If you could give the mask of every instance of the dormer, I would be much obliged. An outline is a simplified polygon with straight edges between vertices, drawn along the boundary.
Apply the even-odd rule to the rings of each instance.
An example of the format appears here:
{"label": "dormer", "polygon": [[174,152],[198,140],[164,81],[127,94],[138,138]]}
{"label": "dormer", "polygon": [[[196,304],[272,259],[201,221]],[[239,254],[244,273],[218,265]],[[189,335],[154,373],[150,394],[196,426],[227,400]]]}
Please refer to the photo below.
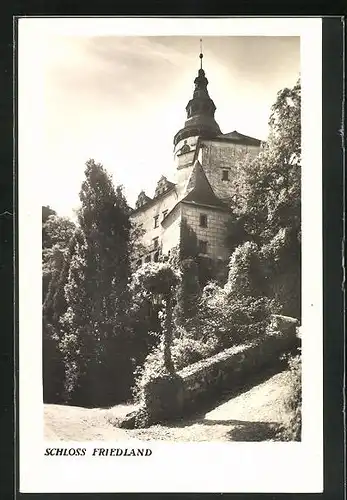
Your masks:
{"label": "dormer", "polygon": [[187,140],[184,140],[184,144],[182,148],[179,150],[178,154],[180,155],[185,154],[189,152],[190,152],[191,148],[190,147],[187,143]]}

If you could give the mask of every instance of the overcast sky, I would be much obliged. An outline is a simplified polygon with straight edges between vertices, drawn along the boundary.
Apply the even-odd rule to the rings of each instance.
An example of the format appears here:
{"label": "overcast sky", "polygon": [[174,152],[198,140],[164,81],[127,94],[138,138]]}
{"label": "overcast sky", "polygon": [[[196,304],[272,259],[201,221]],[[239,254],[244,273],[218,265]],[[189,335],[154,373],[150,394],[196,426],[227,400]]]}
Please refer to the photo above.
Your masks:
{"label": "overcast sky", "polygon": [[[102,163],[113,176],[115,184],[123,184],[128,201],[133,206],[140,190],[144,189],[149,196],[153,195],[156,183],[162,173],[173,178],[173,137],[185,122],[185,106],[192,96],[194,79],[199,67],[199,37],[84,37],[50,36],[43,44],[35,47],[35,73],[42,81],[37,84],[37,92],[43,108],[42,119],[43,136],[39,160],[45,165],[41,180],[42,204],[48,204],[61,215],[70,215],[79,204],[78,195],[83,176],[85,162],[90,158]],[[203,37],[203,64],[209,83],[209,92],[217,108],[215,117],[223,133],[234,130],[261,139],[266,139],[269,114],[277,92],[286,86],[294,85],[300,74],[300,42],[298,37]]]}

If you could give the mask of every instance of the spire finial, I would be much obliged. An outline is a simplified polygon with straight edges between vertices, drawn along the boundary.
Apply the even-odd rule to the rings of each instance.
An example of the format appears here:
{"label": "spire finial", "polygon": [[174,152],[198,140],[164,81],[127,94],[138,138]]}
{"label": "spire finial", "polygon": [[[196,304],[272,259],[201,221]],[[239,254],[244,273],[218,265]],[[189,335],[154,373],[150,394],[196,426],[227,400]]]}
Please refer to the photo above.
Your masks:
{"label": "spire finial", "polygon": [[202,61],[203,57],[202,48],[202,39],[200,39],[200,52],[199,56],[200,60],[200,69],[202,69]]}

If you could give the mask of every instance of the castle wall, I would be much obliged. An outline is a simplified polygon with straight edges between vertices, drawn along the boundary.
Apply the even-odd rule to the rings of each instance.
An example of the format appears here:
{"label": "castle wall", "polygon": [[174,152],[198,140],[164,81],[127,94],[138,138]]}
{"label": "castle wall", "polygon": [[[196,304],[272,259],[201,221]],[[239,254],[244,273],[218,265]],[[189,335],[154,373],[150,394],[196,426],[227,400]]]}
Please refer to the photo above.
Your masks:
{"label": "castle wall", "polygon": [[[200,161],[208,179],[216,195],[226,201],[230,200],[233,195],[237,193],[237,181],[239,177],[242,166],[245,162],[252,162],[259,152],[260,148],[256,146],[246,146],[227,142],[217,141],[209,141],[205,140],[201,142],[201,149],[199,152]],[[223,180],[223,170],[228,170],[228,174],[229,180]]]}
{"label": "castle wall", "polygon": [[[180,223],[183,217],[196,234],[197,238],[202,241],[207,241],[207,255],[212,258],[224,260],[228,258],[228,251],[225,244],[226,223],[229,218],[229,214],[216,209],[185,204],[175,210],[163,227],[161,223],[163,219],[164,211],[170,212],[185,195],[185,189],[193,168],[192,161],[192,156],[196,147],[196,137],[186,139],[187,144],[191,147],[191,151],[178,157],[177,153],[186,141],[182,141],[176,146],[176,167],[178,165],[175,175],[176,188],[166,194],[161,196],[154,202],[150,202],[140,210],[132,215],[137,224],[141,226],[144,232],[141,242],[153,256],[155,252],[154,243],[154,238],[158,238],[158,245],[164,254],[179,243],[181,235],[180,228]],[[227,141],[207,140],[201,140],[197,156],[216,195],[224,201],[229,201],[237,192],[237,183],[244,163],[253,161],[259,152],[260,148],[255,146],[246,146]],[[206,214],[208,218],[208,223],[206,228],[200,226],[200,213]],[[223,181],[223,171],[228,171],[228,179]],[[154,222],[158,215],[158,223],[156,228]]]}
{"label": "castle wall", "polygon": [[[198,240],[207,241],[207,253],[206,255],[214,259],[219,259],[226,260],[229,255],[225,244],[226,228],[226,224],[229,219],[229,214],[212,208],[195,206],[187,203],[182,203],[182,219],[184,219],[188,225],[196,234]],[[200,227],[200,214],[205,214],[207,217],[207,227]]]}
{"label": "castle wall", "polygon": [[[175,160],[176,169],[175,176],[175,182],[177,186],[178,195],[181,200],[184,194],[184,190],[189,178],[193,168],[193,163],[198,137],[194,136],[181,141],[176,145],[174,154]],[[186,144],[190,147],[190,151],[186,153],[181,154],[180,152],[181,148]]]}
{"label": "castle wall", "polygon": [[182,169],[176,171],[175,180],[176,186],[177,188],[178,198],[181,199],[186,195],[185,190],[191,174],[193,169],[193,164]]}
{"label": "castle wall", "polygon": [[169,219],[165,223],[165,225],[162,237],[162,252],[164,255],[168,255],[169,251],[174,247],[178,245],[180,241],[180,234],[181,212],[181,204],[175,209],[173,214],[169,215]]}
{"label": "castle wall", "polygon": [[[161,224],[163,217],[163,212],[166,210],[170,212],[177,202],[177,195],[175,189],[164,195],[159,197],[155,203],[151,202],[148,207],[144,206],[141,210],[132,214],[132,218],[137,224],[141,226],[144,231],[142,239],[142,244],[148,248],[148,250],[153,250],[153,239],[157,237],[159,238],[159,246],[161,246],[164,230]],[[158,215],[158,227],[155,227],[154,222],[154,217]]]}

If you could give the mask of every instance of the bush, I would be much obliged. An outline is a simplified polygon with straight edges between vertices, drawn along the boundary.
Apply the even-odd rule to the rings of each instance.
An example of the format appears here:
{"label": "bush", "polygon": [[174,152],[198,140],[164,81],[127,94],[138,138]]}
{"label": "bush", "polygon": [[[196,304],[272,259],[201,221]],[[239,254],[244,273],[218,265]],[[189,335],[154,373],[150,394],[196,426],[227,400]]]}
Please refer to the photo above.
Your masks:
{"label": "bush", "polygon": [[[172,360],[176,371],[196,362],[209,357],[225,349],[257,340],[266,335],[267,328],[270,323],[273,306],[271,299],[260,297],[248,297],[236,295],[226,287],[223,288],[212,282],[206,286],[198,303],[198,312],[195,317],[187,318],[184,326],[176,326],[171,347]],[[142,402],[144,387],[152,380],[166,374],[163,361],[163,342],[161,341],[158,346],[154,348],[146,358],[144,364],[136,370],[134,393],[136,399]]]}
{"label": "bush", "polygon": [[137,420],[137,427],[141,426],[145,426],[165,420],[175,418],[181,415],[184,401],[184,387],[183,380],[176,374],[168,373],[155,378],[154,378],[145,385],[143,390],[144,404],[142,414]]}
{"label": "bush", "polygon": [[[202,359],[209,357],[218,352],[218,346],[217,339],[210,338],[209,341],[194,339],[184,328],[178,328],[175,333],[176,335],[171,346],[171,353],[174,366],[176,371],[180,370],[185,367]],[[140,404],[144,399],[144,388],[153,380],[167,375],[164,365],[164,345],[161,341],[158,346],[152,350],[150,354],[146,357],[144,364],[136,369],[135,376],[136,380],[133,392],[135,398]]]}
{"label": "bush", "polygon": [[263,295],[265,286],[265,276],[263,270],[261,255],[257,245],[253,242],[247,242],[237,247],[234,251],[230,258],[228,280],[225,288],[234,295],[245,296],[251,296],[255,297]]}
{"label": "bush", "polygon": [[200,307],[200,312],[196,321],[190,325],[190,331],[192,331],[193,335],[206,341],[211,337],[216,339],[219,351],[229,347],[260,338],[265,335],[267,326],[269,325],[273,308],[273,304],[271,300],[265,297],[242,296],[229,290],[228,285],[222,288],[211,282],[204,290],[201,300]]}
{"label": "bush", "polygon": [[280,439],[288,441],[301,441],[302,415],[302,370],[301,355],[297,355],[289,357],[288,364],[289,369],[288,373],[290,388],[289,396],[285,404],[286,409],[288,413],[288,416],[280,432]]}
{"label": "bush", "polygon": [[218,343],[217,338],[212,335],[207,339],[205,340],[201,338],[199,339],[194,338],[190,333],[185,330],[180,331],[176,331],[176,335],[180,335],[174,338],[172,348],[172,356],[176,370],[180,370],[189,365],[201,360],[209,357],[218,352]]}

